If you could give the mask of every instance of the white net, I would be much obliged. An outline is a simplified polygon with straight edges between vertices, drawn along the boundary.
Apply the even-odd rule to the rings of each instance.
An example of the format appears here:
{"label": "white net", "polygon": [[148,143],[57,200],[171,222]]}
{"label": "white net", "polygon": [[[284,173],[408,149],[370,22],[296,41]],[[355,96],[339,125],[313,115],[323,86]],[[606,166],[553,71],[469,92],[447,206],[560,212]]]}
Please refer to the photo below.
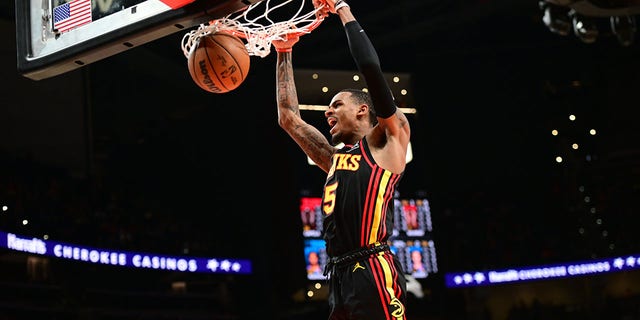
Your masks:
{"label": "white net", "polygon": [[[245,40],[245,45],[249,54],[254,56],[265,57],[270,53],[272,41],[277,39],[286,40],[288,36],[298,36],[309,33],[322,22],[323,18],[317,14],[319,8],[314,7],[311,0],[264,0],[253,4],[238,12],[230,14],[220,19],[214,20],[207,24],[202,24],[196,29],[185,34],[182,40],[182,48],[184,55],[188,58],[191,52],[198,44],[201,37],[220,32],[228,32]],[[297,7],[293,5],[299,3]]]}

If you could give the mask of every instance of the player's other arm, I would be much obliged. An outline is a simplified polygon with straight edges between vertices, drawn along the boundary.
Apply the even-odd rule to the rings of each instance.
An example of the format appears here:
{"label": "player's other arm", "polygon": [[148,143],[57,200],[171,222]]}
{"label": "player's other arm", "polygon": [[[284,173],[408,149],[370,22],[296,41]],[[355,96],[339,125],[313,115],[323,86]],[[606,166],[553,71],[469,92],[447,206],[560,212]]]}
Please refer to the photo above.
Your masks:
{"label": "player's other arm", "polygon": [[276,81],[277,85],[276,92],[278,119],[278,123],[311,159],[324,171],[328,172],[331,166],[331,158],[335,150],[330,144],[325,136],[316,128],[307,123],[301,118],[297,93],[295,85],[292,63],[292,55],[291,48],[298,38],[286,41],[276,40],[273,43],[276,48],[277,59],[276,76]]}
{"label": "player's other arm", "polygon": [[[332,10],[338,14],[345,29],[352,56],[364,78],[370,93],[375,111],[378,119],[378,123],[370,135],[370,140],[373,147],[385,151],[375,159],[385,164],[387,168],[395,172],[399,172],[404,170],[406,154],[410,138],[410,128],[408,120],[401,110],[397,108],[391,91],[384,77],[376,50],[368,37],[351,12],[350,7],[342,0],[337,0],[333,6]],[[332,0],[328,0],[330,9]]]}

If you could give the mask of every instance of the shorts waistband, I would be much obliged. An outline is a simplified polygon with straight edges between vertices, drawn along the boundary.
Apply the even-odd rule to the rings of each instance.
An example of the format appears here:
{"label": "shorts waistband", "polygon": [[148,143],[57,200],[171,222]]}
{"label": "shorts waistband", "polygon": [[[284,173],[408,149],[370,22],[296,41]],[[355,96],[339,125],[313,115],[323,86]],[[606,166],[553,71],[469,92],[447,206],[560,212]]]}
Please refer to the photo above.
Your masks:
{"label": "shorts waistband", "polygon": [[336,267],[347,265],[380,252],[389,251],[390,249],[388,244],[376,243],[367,247],[358,249],[336,257],[331,257],[325,266],[323,274],[326,276]]}

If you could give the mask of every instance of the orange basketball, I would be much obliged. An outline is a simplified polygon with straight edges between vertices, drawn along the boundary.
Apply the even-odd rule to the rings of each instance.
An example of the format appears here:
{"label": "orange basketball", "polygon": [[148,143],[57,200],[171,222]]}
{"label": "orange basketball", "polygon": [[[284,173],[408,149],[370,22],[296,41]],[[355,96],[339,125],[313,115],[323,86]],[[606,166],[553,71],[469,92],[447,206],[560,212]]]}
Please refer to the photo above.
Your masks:
{"label": "orange basketball", "polygon": [[188,68],[191,76],[195,83],[203,89],[213,93],[225,93],[235,89],[245,80],[250,67],[250,56],[243,41],[236,36],[227,33],[220,32],[205,36],[200,38],[197,44],[188,56]]}

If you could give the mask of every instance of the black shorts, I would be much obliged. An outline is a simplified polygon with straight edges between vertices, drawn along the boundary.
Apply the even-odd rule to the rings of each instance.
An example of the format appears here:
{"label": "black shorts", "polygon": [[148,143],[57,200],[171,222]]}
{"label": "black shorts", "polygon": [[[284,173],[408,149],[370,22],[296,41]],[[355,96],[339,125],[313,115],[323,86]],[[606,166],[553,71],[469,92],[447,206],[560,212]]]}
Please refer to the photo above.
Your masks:
{"label": "black shorts", "polygon": [[405,319],[406,279],[398,259],[388,249],[362,258],[337,265],[332,267],[329,279],[329,292],[330,320],[356,319],[379,320]]}

